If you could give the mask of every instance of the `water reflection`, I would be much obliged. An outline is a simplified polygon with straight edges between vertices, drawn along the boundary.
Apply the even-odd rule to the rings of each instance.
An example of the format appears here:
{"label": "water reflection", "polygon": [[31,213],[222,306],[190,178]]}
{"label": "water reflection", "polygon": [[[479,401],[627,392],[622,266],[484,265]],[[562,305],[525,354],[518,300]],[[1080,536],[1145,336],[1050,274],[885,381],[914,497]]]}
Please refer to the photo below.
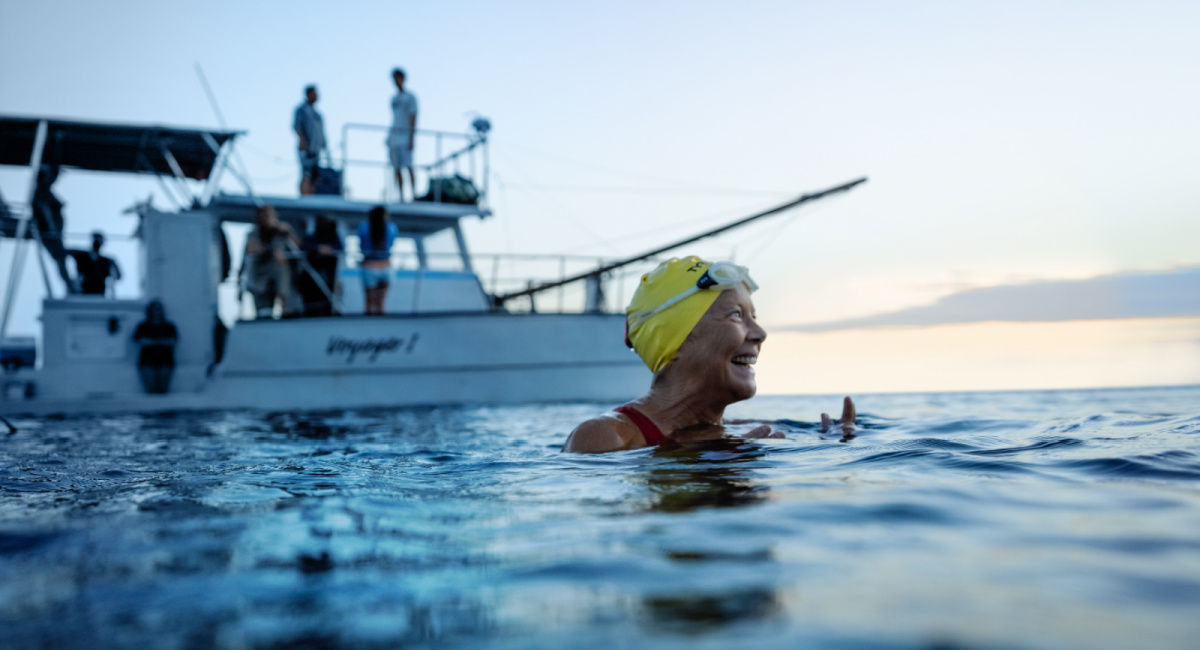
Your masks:
{"label": "water reflection", "polygon": [[[756,482],[754,472],[766,456],[766,449],[755,442],[733,438],[690,443],[656,450],[652,457],[671,461],[638,474],[651,493],[649,512],[690,513],[707,508],[729,508],[756,505],[769,499],[769,487]],[[774,584],[744,585],[708,590],[682,587],[676,592],[646,594],[641,600],[644,622],[649,627],[687,634],[699,634],[724,625],[767,619],[781,612],[780,597]],[[718,583],[743,582],[747,567],[761,573],[764,565],[774,565],[776,560],[770,548],[745,548],[711,549],[713,539],[693,539],[694,545],[671,544],[660,552],[671,562],[684,567],[689,574],[708,577],[729,573],[730,579]]]}
{"label": "water reflection", "polygon": [[719,626],[735,623],[766,619],[778,613],[781,609],[779,599],[774,589],[752,588],[711,594],[691,594],[660,597],[649,597],[643,600],[649,623],[656,627],[663,626],[670,629],[698,634]]}
{"label": "water reflection", "polygon": [[655,450],[654,457],[671,459],[670,465],[658,466],[638,476],[652,492],[650,511],[679,513],[706,507],[732,507],[750,505],[764,501],[767,497],[768,487],[753,483],[750,465],[766,456],[764,448],[753,442],[739,439],[727,438],[693,443]]}
{"label": "water reflection", "polygon": [[275,433],[282,434],[290,438],[296,437],[312,440],[343,439],[358,430],[354,427],[331,423],[339,413],[327,413],[309,412],[307,413],[271,413],[264,418],[270,430]]}

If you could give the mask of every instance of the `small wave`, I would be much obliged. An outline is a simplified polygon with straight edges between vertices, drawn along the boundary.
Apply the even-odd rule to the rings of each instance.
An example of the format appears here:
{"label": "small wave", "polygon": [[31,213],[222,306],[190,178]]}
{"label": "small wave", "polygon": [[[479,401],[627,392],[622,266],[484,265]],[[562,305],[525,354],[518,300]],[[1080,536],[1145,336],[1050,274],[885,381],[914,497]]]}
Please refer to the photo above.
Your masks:
{"label": "small wave", "polygon": [[938,453],[922,449],[901,449],[903,450],[889,451],[875,454],[846,462],[845,465],[866,465],[886,463],[903,462],[919,458],[929,457],[938,455]]}
{"label": "small wave", "polygon": [[1082,441],[1074,438],[1055,438],[1040,441],[1029,445],[1014,447],[1008,447],[996,449],[988,449],[969,451],[969,454],[990,456],[995,455],[1009,455],[1032,451],[1041,451],[1059,448],[1080,446],[1084,443]]}
{"label": "small wave", "polygon": [[1200,468],[1194,469],[1177,469],[1158,467],[1152,461],[1117,458],[1096,458],[1092,459],[1066,460],[1055,463],[1056,467],[1078,470],[1095,475],[1126,478],[1192,480],[1200,480]]}

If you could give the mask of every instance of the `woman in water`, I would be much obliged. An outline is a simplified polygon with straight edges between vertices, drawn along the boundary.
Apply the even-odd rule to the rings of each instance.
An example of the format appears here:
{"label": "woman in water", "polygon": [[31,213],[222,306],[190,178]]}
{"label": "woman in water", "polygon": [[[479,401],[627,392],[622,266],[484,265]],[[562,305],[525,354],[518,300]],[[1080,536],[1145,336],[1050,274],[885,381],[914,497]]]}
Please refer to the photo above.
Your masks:
{"label": "woman in water", "polygon": [[386,209],[382,206],[375,206],[368,214],[368,219],[362,222],[357,230],[363,258],[360,268],[366,303],[365,314],[370,315],[382,315],[391,273],[390,254],[392,246],[399,233],[397,226],[389,221]]}
{"label": "woman in water", "polygon": [[[758,323],[750,294],[758,288],[745,268],[726,262],[711,263],[696,257],[668,260],[643,277],[626,312],[627,342],[655,374],[648,395],[577,426],[564,445],[563,452],[598,453],[725,437],[723,411],[730,404],[750,398],[757,392],[753,368],[767,334]],[[854,403],[846,397],[840,426],[849,437],[855,423]],[[743,435],[748,438],[785,437],[764,424]],[[822,413],[822,429],[828,429],[834,422]]]}

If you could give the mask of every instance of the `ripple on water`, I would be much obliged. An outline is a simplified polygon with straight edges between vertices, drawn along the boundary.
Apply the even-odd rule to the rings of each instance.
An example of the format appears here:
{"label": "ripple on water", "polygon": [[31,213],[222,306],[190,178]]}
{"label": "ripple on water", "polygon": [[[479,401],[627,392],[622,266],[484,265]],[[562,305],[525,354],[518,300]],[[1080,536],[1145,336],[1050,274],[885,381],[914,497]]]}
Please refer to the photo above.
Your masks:
{"label": "ripple on water", "polygon": [[573,424],[607,407],[591,404],[302,413],[223,413],[20,420],[17,433],[0,439],[0,620],[15,647],[70,645],[282,647],[398,646],[519,647],[1027,647],[1187,647],[1199,634],[1200,469],[1198,388],[1183,389],[862,396],[862,427],[855,438],[819,433],[817,416],[837,399],[768,397],[738,406],[738,417],[767,420],[789,440],[725,441],[589,456],[556,453]]}

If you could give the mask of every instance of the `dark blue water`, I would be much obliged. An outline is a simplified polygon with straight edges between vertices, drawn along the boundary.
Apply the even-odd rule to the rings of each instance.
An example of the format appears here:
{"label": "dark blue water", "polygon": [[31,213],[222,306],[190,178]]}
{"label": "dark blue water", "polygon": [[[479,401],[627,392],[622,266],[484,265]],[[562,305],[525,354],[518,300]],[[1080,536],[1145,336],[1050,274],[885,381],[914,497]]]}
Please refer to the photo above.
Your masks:
{"label": "dark blue water", "polygon": [[840,405],[837,397],[762,397],[736,407],[732,416],[776,420],[788,440],[708,442],[676,449],[577,457],[556,452],[572,426],[603,408],[595,405],[439,409],[308,414],[225,413],[14,420],[20,431],[0,438],[0,647],[255,648],[259,647],[766,648],[1200,648],[1200,387],[1136,390],[859,396],[863,428],[853,441],[818,433],[812,423]]}

